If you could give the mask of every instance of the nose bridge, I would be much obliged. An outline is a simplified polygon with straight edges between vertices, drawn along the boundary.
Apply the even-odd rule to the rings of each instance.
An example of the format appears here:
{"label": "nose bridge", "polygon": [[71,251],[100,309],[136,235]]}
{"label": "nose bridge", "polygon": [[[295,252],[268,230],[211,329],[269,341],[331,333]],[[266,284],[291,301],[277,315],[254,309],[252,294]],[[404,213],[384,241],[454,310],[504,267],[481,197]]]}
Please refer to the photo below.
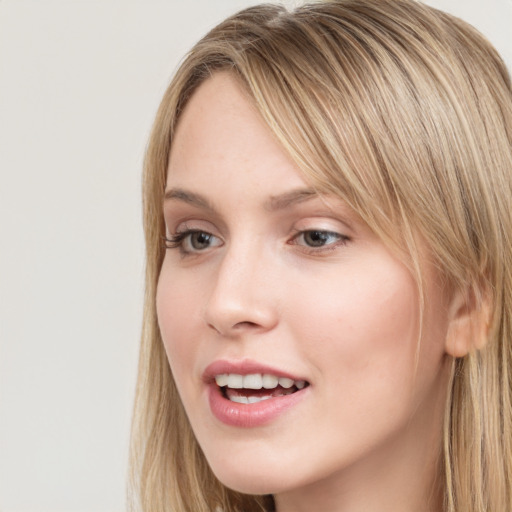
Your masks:
{"label": "nose bridge", "polygon": [[236,243],[228,244],[220,262],[218,263],[216,280],[206,307],[206,320],[209,325],[221,334],[232,335],[243,330],[250,329],[266,330],[271,328],[277,320],[274,298],[269,281],[273,273],[272,260],[260,245],[251,240],[240,240]]}

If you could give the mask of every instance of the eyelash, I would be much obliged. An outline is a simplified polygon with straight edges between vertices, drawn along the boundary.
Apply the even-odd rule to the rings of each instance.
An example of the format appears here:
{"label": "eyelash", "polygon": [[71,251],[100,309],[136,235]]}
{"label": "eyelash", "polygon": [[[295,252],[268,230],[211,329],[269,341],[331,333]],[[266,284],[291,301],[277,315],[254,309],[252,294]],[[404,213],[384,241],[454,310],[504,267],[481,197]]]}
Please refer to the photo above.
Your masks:
{"label": "eyelash", "polygon": [[181,232],[165,237],[165,249],[179,249],[180,253],[183,255],[195,254],[197,252],[202,252],[199,250],[192,251],[184,248],[184,245],[187,239],[188,238],[195,234],[203,234],[209,237],[213,237],[215,236],[206,231],[197,229],[188,229]]}
{"label": "eyelash", "polygon": [[[333,250],[340,246],[345,245],[350,241],[350,237],[333,231],[318,229],[310,229],[308,230],[301,230],[296,232],[289,243],[291,245],[301,245],[303,251],[309,254],[318,254],[324,252]],[[198,254],[203,251],[201,249],[189,250],[184,247],[188,238],[190,244],[190,237],[195,234],[201,234],[218,239],[216,236],[206,231],[197,229],[190,229],[165,237],[165,249],[179,249],[181,255],[186,256]],[[321,237],[335,237],[335,241],[326,245],[314,246],[303,244],[298,244],[297,241],[300,237],[315,233]],[[204,248],[207,249],[212,246]]]}
{"label": "eyelash", "polygon": [[310,235],[314,233],[321,235],[320,238],[325,237],[331,237],[336,238],[334,242],[325,245],[315,246],[303,244],[302,247],[305,252],[312,254],[317,254],[323,252],[334,250],[340,246],[345,245],[350,241],[350,238],[343,234],[332,231],[320,229],[311,229],[305,230],[297,231],[291,242],[292,245],[298,245],[297,240],[302,237],[303,238],[308,234]]}

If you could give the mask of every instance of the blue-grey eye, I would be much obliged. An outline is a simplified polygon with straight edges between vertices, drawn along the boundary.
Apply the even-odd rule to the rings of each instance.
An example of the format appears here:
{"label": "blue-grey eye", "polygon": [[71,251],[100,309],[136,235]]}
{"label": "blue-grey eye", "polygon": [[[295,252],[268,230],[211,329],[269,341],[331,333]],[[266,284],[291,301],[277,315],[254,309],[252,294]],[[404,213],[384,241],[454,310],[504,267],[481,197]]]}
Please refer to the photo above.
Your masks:
{"label": "blue-grey eye", "polygon": [[192,249],[197,250],[202,250],[207,248],[211,245],[212,241],[213,235],[209,233],[201,231],[194,231],[189,233],[189,242]]}
{"label": "blue-grey eye", "polygon": [[333,232],[321,230],[309,230],[303,232],[300,237],[303,239],[305,245],[312,247],[320,247],[334,243],[338,241],[343,238],[340,234]]}

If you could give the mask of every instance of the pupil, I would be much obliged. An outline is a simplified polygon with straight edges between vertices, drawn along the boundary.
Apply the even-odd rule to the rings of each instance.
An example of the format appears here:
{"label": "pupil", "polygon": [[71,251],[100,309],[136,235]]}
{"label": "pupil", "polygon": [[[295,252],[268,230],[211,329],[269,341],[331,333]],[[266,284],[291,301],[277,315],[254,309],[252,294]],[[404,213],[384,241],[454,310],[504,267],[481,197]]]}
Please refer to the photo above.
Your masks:
{"label": "pupil", "polygon": [[196,249],[202,249],[208,246],[210,239],[210,235],[207,233],[201,232],[197,232],[192,234],[191,241],[192,246]]}
{"label": "pupil", "polygon": [[310,231],[305,234],[305,240],[308,245],[313,246],[320,246],[324,245],[327,241],[329,234],[321,231]]}

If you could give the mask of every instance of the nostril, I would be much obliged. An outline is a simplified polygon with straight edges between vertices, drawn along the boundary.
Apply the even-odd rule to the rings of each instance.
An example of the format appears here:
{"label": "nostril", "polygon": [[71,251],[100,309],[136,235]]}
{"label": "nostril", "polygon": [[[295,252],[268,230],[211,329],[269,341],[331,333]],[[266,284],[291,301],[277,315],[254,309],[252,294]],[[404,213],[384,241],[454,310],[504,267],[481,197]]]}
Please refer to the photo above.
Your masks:
{"label": "nostril", "polygon": [[254,322],[248,321],[241,321],[243,322],[239,322],[234,325],[233,328],[257,328],[258,326],[258,324]]}
{"label": "nostril", "polygon": [[[256,322],[246,321],[241,321],[243,322],[238,322],[233,325],[228,327],[227,331],[255,330],[261,327]],[[209,322],[208,327],[212,329],[218,333],[222,335],[227,333],[222,328],[218,327],[213,323]]]}

